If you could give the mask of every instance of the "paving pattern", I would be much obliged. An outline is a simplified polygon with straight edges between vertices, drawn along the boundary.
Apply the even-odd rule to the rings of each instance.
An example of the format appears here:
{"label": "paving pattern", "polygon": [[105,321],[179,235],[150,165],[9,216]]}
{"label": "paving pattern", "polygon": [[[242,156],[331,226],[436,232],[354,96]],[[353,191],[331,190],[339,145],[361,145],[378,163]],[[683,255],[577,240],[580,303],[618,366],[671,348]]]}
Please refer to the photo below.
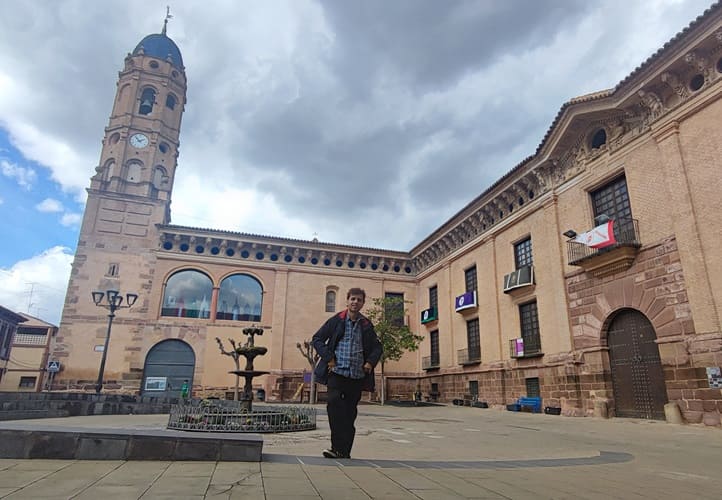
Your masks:
{"label": "paving pattern", "polygon": [[[718,458],[722,455],[722,430],[627,419],[608,420],[514,413],[497,410],[457,407],[398,408],[363,405],[357,425],[357,436],[351,460],[329,460],[319,456],[329,439],[328,423],[321,410],[316,431],[264,436],[263,462],[211,462],[32,460],[0,459],[0,498],[19,499],[192,499],[211,498],[240,499],[413,499],[434,500],[457,499],[720,499],[722,476]],[[53,420],[54,424],[98,428],[153,429],[165,426],[164,416],[80,417]]]}

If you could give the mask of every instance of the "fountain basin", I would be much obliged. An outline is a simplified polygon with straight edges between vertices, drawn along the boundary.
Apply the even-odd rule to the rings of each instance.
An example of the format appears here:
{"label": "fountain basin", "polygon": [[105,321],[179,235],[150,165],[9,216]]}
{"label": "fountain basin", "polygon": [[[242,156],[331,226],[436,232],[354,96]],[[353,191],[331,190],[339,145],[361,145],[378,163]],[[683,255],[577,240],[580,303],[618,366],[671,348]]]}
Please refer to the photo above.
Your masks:
{"label": "fountain basin", "polygon": [[188,431],[210,432],[261,433],[292,432],[316,429],[316,410],[311,407],[283,406],[271,405],[249,411],[240,401],[214,400],[188,400],[171,407],[167,428]]}

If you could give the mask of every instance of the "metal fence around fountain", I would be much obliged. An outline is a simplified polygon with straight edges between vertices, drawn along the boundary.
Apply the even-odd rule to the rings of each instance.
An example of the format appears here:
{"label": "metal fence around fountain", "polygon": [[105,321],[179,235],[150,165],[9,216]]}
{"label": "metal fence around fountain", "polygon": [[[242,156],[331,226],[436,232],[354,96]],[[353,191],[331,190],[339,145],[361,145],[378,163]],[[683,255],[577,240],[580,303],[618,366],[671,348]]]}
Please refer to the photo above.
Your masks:
{"label": "metal fence around fountain", "polygon": [[250,411],[239,401],[215,400],[187,400],[171,407],[167,428],[177,430],[206,432],[265,433],[288,432],[311,430],[316,429],[316,410],[312,407],[282,406],[272,405],[254,408]]}

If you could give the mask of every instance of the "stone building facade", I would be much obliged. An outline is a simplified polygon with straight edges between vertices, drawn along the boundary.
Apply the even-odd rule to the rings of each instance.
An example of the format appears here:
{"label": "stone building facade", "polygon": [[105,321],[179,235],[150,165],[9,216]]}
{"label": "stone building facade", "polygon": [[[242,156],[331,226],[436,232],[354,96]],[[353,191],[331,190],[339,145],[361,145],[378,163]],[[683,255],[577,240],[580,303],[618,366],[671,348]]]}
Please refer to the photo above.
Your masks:
{"label": "stone building facade", "polygon": [[[344,307],[347,288],[362,286],[371,298],[400,293],[410,302],[407,323],[425,338],[419,351],[387,366],[389,394],[412,394],[416,389],[443,401],[466,397],[502,407],[524,395],[537,395],[567,415],[605,414],[646,418],[664,418],[664,404],[675,401],[688,421],[719,425],[722,399],[716,376],[722,361],[722,283],[720,172],[722,133],[718,125],[722,104],[722,7],[717,3],[613,88],[573,99],[563,105],[535,153],[511,170],[410,251],[396,251],[171,225],[169,210],[187,85],[180,51],[165,33],[147,36],[126,59],[89,196],[54,355],[65,362],[57,381],[69,388],[87,387],[96,377],[108,320],[90,299],[92,290],[139,293],[138,303],[115,318],[106,369],[106,390],[148,393],[177,392],[179,380],[191,378],[196,395],[224,395],[233,384],[228,360],[222,359],[215,338],[241,340],[240,328],[254,324],[269,326],[268,335],[258,341],[269,348],[268,355],[256,360],[257,369],[271,372],[257,381],[272,398],[287,398],[309,365],[296,349],[329,314]],[[607,227],[617,242],[604,248],[589,247],[583,240]]]}

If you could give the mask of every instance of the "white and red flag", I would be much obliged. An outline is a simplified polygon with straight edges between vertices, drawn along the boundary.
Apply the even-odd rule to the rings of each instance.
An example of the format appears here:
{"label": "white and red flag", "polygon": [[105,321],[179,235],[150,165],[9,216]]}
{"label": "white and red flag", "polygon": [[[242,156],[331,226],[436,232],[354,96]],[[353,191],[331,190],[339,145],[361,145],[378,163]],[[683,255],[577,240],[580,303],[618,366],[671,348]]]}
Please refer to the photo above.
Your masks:
{"label": "white and red flag", "polygon": [[589,247],[598,249],[613,245],[616,243],[613,228],[613,220],[609,220],[609,221],[596,227],[591,230],[578,235],[574,239],[575,242],[581,243]]}

